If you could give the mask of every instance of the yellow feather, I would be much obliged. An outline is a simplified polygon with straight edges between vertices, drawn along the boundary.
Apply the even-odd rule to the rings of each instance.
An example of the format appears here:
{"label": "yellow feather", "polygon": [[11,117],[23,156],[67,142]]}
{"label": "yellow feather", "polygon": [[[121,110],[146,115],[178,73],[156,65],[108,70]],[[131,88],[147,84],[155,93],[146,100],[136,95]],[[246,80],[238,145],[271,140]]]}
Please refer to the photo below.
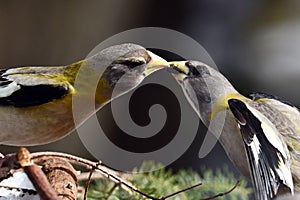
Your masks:
{"label": "yellow feather", "polygon": [[214,120],[218,113],[227,109],[229,109],[228,100],[231,99],[237,99],[243,101],[247,100],[247,98],[238,93],[228,93],[230,94],[226,94],[220,97],[213,106],[212,113],[211,111],[210,118],[212,120]]}

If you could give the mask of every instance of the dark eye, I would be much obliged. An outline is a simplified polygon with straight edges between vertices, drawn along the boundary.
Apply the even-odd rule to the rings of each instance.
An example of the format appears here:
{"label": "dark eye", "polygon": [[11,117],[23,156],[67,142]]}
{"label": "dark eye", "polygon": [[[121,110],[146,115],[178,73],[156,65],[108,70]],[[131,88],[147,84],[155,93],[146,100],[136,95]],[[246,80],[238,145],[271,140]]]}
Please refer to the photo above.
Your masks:
{"label": "dark eye", "polygon": [[114,63],[119,64],[120,64],[128,66],[130,68],[134,68],[141,65],[146,64],[146,63],[145,59],[141,58],[125,58],[123,59],[118,60]]}
{"label": "dark eye", "polygon": [[188,75],[191,76],[199,76],[200,74],[198,70],[197,71],[196,67],[192,66],[190,68],[189,66],[189,71]]}
{"label": "dark eye", "polygon": [[193,63],[189,62],[187,62],[186,65],[189,69],[189,71],[188,75],[191,76],[202,76],[202,77],[206,75],[209,75],[210,73],[207,68],[206,66],[202,65],[194,65]]}

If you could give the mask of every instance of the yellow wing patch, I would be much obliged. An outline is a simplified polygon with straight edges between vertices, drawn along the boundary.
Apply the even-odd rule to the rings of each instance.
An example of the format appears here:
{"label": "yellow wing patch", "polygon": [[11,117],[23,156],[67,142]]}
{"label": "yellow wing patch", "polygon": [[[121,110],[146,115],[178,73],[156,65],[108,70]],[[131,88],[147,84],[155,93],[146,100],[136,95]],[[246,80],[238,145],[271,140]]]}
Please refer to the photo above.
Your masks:
{"label": "yellow wing patch", "polygon": [[231,99],[237,99],[243,101],[248,100],[247,98],[238,93],[228,93],[230,94],[226,94],[219,98],[213,106],[213,108],[210,117],[211,120],[214,120],[218,113],[225,110],[229,109],[228,100]]}

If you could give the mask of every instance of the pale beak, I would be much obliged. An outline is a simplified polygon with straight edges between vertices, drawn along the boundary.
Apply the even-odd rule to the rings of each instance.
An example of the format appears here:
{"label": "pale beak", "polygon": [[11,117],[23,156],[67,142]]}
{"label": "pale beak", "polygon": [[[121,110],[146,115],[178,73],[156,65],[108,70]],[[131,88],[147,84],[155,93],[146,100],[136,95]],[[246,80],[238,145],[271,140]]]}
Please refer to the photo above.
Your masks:
{"label": "pale beak", "polygon": [[183,81],[186,77],[189,71],[188,67],[185,65],[186,61],[175,61],[173,62],[169,62],[170,70],[170,72],[176,80],[180,82],[181,81]]}
{"label": "pale beak", "polygon": [[146,52],[150,55],[151,59],[149,63],[147,64],[145,72],[144,71],[145,76],[147,76],[152,73],[160,69],[164,68],[169,67],[169,65],[167,61],[157,55],[156,55],[150,51],[148,51]]}
{"label": "pale beak", "polygon": [[189,69],[186,65],[186,61],[172,61],[174,62],[169,62],[170,67],[174,69],[180,73],[182,73],[186,75],[189,73]]}

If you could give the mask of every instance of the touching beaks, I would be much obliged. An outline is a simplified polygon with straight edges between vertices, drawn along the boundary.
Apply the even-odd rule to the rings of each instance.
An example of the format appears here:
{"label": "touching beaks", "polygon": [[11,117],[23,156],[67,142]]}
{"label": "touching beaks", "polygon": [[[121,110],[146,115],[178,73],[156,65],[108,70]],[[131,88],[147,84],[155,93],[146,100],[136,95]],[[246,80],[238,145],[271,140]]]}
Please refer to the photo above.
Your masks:
{"label": "touching beaks", "polygon": [[179,83],[181,83],[187,76],[189,70],[187,66],[185,65],[186,61],[176,61],[174,62],[169,62],[169,66],[168,70]]}
{"label": "touching beaks", "polygon": [[160,69],[169,67],[169,63],[165,60],[159,56],[155,54],[150,51],[147,50],[147,52],[151,58],[151,59],[147,65],[147,67],[144,73],[145,75],[146,76],[147,76],[152,73]]}
{"label": "touching beaks", "polygon": [[179,73],[187,75],[189,73],[189,69],[186,65],[186,62],[188,61],[172,61],[174,62],[169,62],[170,67],[177,71],[176,73]]}

